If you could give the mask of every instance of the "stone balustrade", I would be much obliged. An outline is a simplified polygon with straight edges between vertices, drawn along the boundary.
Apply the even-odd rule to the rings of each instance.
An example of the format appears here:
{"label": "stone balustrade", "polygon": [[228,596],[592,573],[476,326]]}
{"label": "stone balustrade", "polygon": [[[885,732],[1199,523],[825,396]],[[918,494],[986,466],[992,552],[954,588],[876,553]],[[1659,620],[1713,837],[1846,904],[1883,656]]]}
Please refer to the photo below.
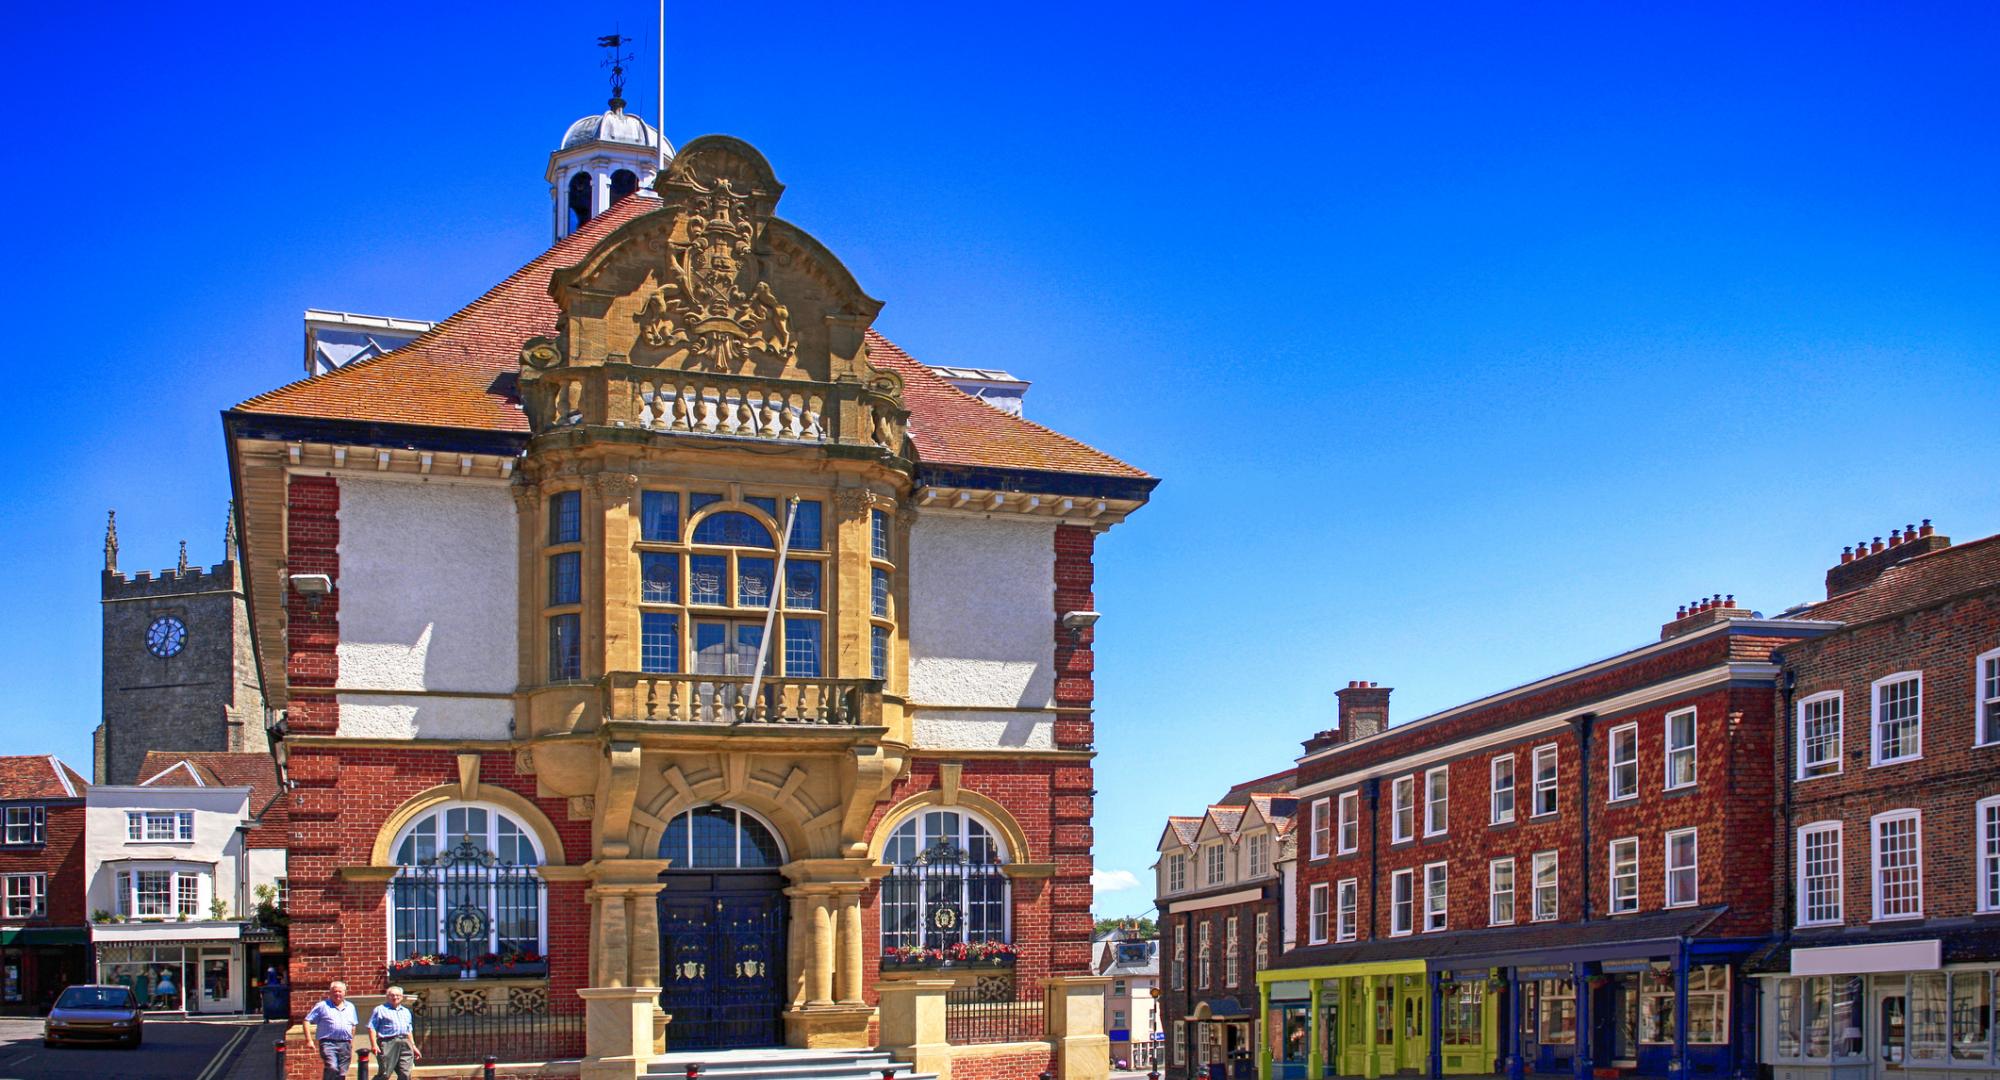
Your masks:
{"label": "stone balustrade", "polygon": [[607,677],[608,717],[664,723],[733,725],[746,723],[854,727],[880,726],[882,719],[882,684],[877,680],[767,677],[758,685],[755,702],[751,700],[751,676],[741,676],[615,672]]}
{"label": "stone balustrade", "polygon": [[829,383],[715,373],[681,372],[616,363],[601,365],[523,370],[520,386],[522,404],[534,433],[541,434],[579,425],[625,427],[666,435],[765,440],[801,444],[839,444],[874,447],[895,455],[903,454],[909,414],[901,402],[900,381],[888,375],[868,385],[852,379]]}

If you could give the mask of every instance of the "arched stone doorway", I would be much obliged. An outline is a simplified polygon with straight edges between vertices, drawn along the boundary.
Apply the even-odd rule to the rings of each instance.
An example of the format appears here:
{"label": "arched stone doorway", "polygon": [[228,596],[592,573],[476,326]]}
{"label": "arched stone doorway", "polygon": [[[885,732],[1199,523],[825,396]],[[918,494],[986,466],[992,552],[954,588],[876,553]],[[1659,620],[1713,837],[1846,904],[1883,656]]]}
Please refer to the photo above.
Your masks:
{"label": "arched stone doorway", "polygon": [[670,861],[658,902],[661,956],[661,1008],[672,1017],[665,1032],[669,1051],[784,1045],[782,1011],[785,1005],[787,884],[779,869],[785,858],[775,831],[753,813],[730,806],[710,805],[693,807],[671,820],[662,834],[660,857]]}

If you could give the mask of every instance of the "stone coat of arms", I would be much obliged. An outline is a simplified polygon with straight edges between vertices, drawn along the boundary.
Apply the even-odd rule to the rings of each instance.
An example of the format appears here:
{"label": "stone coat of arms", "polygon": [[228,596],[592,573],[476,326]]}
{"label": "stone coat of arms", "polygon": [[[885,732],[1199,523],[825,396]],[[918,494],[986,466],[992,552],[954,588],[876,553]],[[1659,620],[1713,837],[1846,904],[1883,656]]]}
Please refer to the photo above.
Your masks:
{"label": "stone coat of arms", "polygon": [[663,283],[648,296],[636,318],[645,344],[672,351],[685,349],[706,371],[735,372],[757,357],[789,362],[797,352],[786,307],[777,300],[767,282],[753,279],[757,228],[752,219],[749,197],[737,193],[728,177],[717,177],[706,187],[684,173],[679,181],[694,194],[684,208],[685,241],[669,243]]}

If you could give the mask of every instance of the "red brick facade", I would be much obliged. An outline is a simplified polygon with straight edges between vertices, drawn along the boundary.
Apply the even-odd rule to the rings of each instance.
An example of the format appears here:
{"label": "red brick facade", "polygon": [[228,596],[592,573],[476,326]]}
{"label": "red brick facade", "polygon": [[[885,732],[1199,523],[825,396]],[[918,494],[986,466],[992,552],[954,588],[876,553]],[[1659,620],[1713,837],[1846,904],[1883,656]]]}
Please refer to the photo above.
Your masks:
{"label": "red brick facade", "polygon": [[[1781,653],[1790,691],[1774,705],[1774,722],[1788,739],[1778,781],[1789,788],[1789,804],[1772,839],[1782,853],[1773,885],[1791,900],[1781,912],[1788,924],[1798,923],[1798,829],[1831,821],[1841,824],[1841,927],[1868,928],[1879,917],[1874,908],[1870,822],[1878,813],[1912,809],[1921,813],[1922,917],[1916,925],[1991,913],[1978,891],[1980,826],[1974,810],[1981,800],[2000,795],[2000,742],[1982,739],[1976,725],[1983,687],[1975,661],[2000,647],[2000,558],[1984,549],[2000,547],[2000,540],[1991,539],[1921,556],[1855,594],[1839,596],[1802,615],[1840,617],[1867,604],[1863,617],[1824,637],[1787,646]],[[1872,745],[1876,684],[1886,676],[1916,672],[1921,678],[1920,757],[1890,764],[1875,764]],[[1841,695],[1838,772],[1801,779],[1800,710],[1804,702],[1833,691]],[[1917,578],[1936,579],[1934,586],[1903,601],[1886,593],[1914,591]],[[1815,928],[1802,937],[1826,934]]]}

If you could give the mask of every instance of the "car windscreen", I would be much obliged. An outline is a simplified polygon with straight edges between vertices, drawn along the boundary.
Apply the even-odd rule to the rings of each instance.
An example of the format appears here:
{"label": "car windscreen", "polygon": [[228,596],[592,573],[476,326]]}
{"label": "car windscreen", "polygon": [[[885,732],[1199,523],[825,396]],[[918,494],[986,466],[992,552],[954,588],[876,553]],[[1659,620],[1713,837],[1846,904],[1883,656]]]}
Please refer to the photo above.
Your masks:
{"label": "car windscreen", "polygon": [[122,987],[70,987],[61,994],[56,1003],[56,1008],[69,1009],[116,1009],[133,1007],[134,1001],[131,989]]}

